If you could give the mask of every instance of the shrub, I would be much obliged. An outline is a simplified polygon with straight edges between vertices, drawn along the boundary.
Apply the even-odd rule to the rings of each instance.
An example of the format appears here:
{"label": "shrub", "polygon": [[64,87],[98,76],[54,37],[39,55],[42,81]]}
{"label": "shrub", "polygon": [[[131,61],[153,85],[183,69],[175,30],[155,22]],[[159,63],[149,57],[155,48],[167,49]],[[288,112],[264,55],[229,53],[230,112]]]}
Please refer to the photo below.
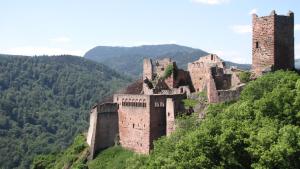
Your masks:
{"label": "shrub", "polygon": [[246,83],[250,81],[250,79],[251,73],[249,72],[242,72],[238,74],[239,77],[242,83]]}
{"label": "shrub", "polygon": [[174,67],[171,63],[170,66],[169,64],[165,70],[163,77],[163,79],[165,79],[171,76],[174,70]]}

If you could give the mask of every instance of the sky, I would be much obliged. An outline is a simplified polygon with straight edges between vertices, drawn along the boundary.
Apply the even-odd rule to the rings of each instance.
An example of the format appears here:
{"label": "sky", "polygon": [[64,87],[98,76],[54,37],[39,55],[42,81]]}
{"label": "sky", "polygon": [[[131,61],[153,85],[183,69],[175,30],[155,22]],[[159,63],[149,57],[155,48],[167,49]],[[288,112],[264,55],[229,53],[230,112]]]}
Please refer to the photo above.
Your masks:
{"label": "sky", "polygon": [[251,35],[252,13],[256,13],[259,16],[265,16],[270,14],[272,10],[276,10],[277,14],[282,15],[286,15],[290,9],[295,13],[295,48],[296,58],[300,58],[300,0],[25,0],[0,0],[0,53],[7,54],[34,55],[50,55],[69,54],[81,56],[90,49],[96,46],[132,46],[162,44],[177,44],[201,49],[211,53],[215,53],[225,60],[241,63],[251,63]]}

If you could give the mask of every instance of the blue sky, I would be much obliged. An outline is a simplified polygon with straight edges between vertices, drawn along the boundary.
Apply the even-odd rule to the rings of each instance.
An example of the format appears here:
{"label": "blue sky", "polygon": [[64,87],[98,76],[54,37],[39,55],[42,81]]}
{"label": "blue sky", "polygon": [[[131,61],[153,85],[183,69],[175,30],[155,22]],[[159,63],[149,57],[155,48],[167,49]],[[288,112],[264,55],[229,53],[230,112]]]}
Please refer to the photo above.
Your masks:
{"label": "blue sky", "polygon": [[287,14],[290,9],[295,13],[295,33],[296,57],[300,58],[300,0],[42,0],[0,0],[0,53],[32,55],[51,54],[69,54],[82,55],[88,50],[98,45],[121,46],[135,46],[147,44],[165,44],[173,43],[202,49],[212,53],[216,53],[225,60],[228,60],[241,63],[251,63],[251,13],[255,12],[260,16],[269,15],[274,8],[278,14]]}

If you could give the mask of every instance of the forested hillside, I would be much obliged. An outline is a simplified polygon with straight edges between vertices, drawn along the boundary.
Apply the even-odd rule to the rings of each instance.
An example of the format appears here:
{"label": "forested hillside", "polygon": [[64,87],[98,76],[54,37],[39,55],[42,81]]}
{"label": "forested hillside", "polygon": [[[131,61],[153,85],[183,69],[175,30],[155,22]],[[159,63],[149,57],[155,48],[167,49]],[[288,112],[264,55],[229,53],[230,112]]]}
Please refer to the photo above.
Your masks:
{"label": "forested hillside", "polygon": [[[142,72],[142,64],[144,58],[161,59],[166,57],[171,58],[176,62],[179,67],[186,69],[189,62],[197,61],[199,57],[207,55],[208,53],[200,49],[191,48],[189,47],[172,44],[167,44],[165,45],[148,45],[133,47],[118,47],[102,46],[98,46],[88,51],[84,56],[86,58],[102,63],[111,67],[120,72],[124,72],[133,77],[138,77]],[[247,69],[251,68],[249,64],[239,64],[228,62],[228,66],[237,66],[242,69]]]}
{"label": "forested hillside", "polygon": [[99,64],[80,57],[70,56],[55,56],[51,57],[45,56],[38,57],[12,56],[0,55],[0,168],[6,169],[19,168],[28,168],[35,154],[59,152],[69,146],[75,136],[87,129],[88,124],[89,110],[92,105],[128,83],[129,79],[117,73],[103,64]]}
{"label": "forested hillside", "polygon": [[[118,147],[112,147],[102,152],[93,160],[87,163],[83,162],[80,165],[82,169],[111,169],[115,167],[119,169],[133,169],[164,168],[168,169],[175,168],[199,168],[210,169],[214,168],[221,169],[248,169],[252,168],[261,169],[293,169],[300,168],[300,77],[297,73],[291,72],[278,71],[274,73],[270,73],[256,80],[249,83],[243,91],[240,99],[236,102],[210,105],[207,111],[206,118],[200,121],[193,116],[180,118],[177,122],[177,129],[171,136],[162,138],[155,142],[154,149],[149,156],[134,154]],[[51,156],[43,156],[43,158],[36,159],[35,163],[45,167],[52,160]],[[62,159],[56,158],[55,164],[59,164]],[[66,164],[73,163],[69,160]]]}

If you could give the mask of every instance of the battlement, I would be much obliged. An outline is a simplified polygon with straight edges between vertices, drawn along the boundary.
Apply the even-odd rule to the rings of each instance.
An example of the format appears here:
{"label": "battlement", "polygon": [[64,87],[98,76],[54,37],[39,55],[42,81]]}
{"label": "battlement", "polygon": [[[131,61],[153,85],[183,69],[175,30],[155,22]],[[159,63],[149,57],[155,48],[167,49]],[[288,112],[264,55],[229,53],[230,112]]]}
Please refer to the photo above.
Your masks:
{"label": "battlement", "polygon": [[252,17],[255,18],[269,18],[270,16],[285,17],[294,17],[294,13],[291,11],[288,12],[287,15],[278,15],[274,9],[273,11],[271,11],[270,15],[266,16],[260,16],[260,17],[255,13],[252,14]]}

